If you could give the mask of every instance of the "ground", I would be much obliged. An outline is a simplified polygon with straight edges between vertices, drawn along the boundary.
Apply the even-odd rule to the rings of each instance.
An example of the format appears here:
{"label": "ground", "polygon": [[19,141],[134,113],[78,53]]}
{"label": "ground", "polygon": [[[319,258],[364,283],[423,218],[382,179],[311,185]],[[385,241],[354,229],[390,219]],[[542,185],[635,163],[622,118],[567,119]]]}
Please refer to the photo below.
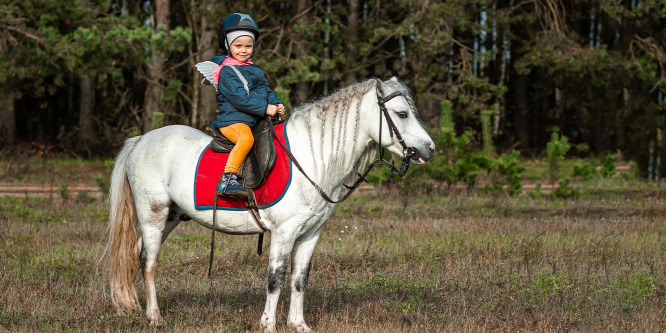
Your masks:
{"label": "ground", "polygon": [[[576,200],[527,195],[512,197],[503,194],[485,195],[475,190],[459,189],[407,193],[396,189],[375,189],[355,196],[338,207],[326,226],[314,255],[306,299],[305,321],[317,332],[532,331],[618,331],[663,332],[666,328],[666,183],[650,182],[619,178],[597,179],[576,186],[583,194]],[[95,269],[102,249],[107,215],[104,198],[61,191],[53,196],[32,198],[0,197],[0,331],[152,331],[142,313],[115,316],[104,278]],[[209,231],[191,222],[183,222],[168,239],[160,255],[157,283],[159,305],[167,325],[156,331],[180,332],[185,331],[238,332],[257,331],[265,297],[267,255],[256,256],[256,236],[219,236],[211,280],[206,278],[210,239]],[[278,310],[278,330],[285,331],[290,294],[283,293]],[[80,184],[104,187],[92,171]],[[144,303],[143,282],[138,278],[139,298]],[[98,173],[106,172],[103,162]],[[268,250],[269,235],[263,249]]]}

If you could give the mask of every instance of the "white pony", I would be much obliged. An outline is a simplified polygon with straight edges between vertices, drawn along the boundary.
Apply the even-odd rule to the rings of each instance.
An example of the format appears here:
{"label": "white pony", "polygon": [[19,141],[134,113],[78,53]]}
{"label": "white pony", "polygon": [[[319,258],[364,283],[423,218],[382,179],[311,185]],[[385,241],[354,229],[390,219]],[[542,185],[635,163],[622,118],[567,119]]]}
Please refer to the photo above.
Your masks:
{"label": "white pony", "polygon": [[[141,267],[146,291],[146,316],[152,326],[164,323],[157,303],[155,280],[158,254],[161,245],[180,222],[179,216],[185,214],[206,228],[212,228],[213,214],[211,210],[197,210],[194,206],[193,177],[199,155],[211,140],[210,136],[186,126],[167,126],[127,140],[117,156],[112,174],[109,198],[110,209],[108,242],[104,255],[113,303],[119,313],[141,310],[134,285],[135,279]],[[349,184],[374,156],[378,143],[396,156],[410,154],[405,145],[418,154],[412,162],[421,164],[433,158],[434,143],[417,119],[413,101],[406,87],[396,79],[384,81],[373,79],[354,84],[318,101],[303,106],[295,110],[286,125],[291,151],[307,175],[333,199],[340,198],[343,183]],[[291,292],[288,326],[300,332],[311,331],[304,321],[303,304],[312,254],[323,226],[336,205],[326,201],[301,172],[293,168],[292,183],[280,202],[261,211],[261,225],[271,232],[266,304],[260,322],[265,332],[276,332],[276,311],[288,264],[291,258]],[[254,234],[262,232],[248,211],[217,210],[216,231],[238,234]],[[405,142],[399,141],[389,128],[389,116]],[[381,112],[384,104],[388,112]],[[391,93],[390,99],[381,98]],[[137,223],[141,232],[137,236]]]}

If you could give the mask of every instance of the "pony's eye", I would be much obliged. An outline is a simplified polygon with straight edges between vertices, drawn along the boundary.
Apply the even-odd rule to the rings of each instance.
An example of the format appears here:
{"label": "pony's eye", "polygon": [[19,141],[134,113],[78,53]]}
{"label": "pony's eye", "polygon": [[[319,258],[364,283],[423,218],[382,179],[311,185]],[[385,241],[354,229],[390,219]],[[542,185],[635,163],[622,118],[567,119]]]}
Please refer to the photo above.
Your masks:
{"label": "pony's eye", "polygon": [[403,118],[403,119],[408,117],[408,113],[406,111],[402,111],[400,112],[396,112],[399,118]]}

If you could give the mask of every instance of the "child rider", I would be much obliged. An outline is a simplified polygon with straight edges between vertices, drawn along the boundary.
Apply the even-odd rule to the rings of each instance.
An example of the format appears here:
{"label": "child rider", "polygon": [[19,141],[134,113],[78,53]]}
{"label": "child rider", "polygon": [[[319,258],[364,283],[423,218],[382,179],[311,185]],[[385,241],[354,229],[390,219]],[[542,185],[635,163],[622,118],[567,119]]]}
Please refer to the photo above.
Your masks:
{"label": "child rider", "polygon": [[235,13],[228,16],[220,26],[218,34],[218,42],[221,52],[227,57],[215,56],[212,61],[222,65],[219,75],[218,90],[217,96],[219,112],[217,116],[217,125],[222,134],[235,144],[229,156],[224,170],[221,188],[227,196],[242,200],[247,197],[247,191],[238,183],[237,171],[253,145],[254,141],[251,129],[256,123],[267,115],[284,114],[285,110],[283,103],[270,88],[267,80],[262,70],[253,64],[251,60],[255,44],[259,34],[259,29],[254,19],[246,14]]}

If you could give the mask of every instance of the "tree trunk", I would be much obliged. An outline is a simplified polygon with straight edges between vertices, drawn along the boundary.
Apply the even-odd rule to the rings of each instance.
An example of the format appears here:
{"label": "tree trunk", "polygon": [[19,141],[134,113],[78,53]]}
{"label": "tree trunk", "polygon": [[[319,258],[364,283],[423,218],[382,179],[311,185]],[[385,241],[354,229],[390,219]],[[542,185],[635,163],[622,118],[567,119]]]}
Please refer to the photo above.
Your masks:
{"label": "tree trunk", "polygon": [[[205,86],[201,85],[203,77],[197,70],[193,70],[192,91],[193,91],[192,102],[192,112],[190,116],[190,126],[204,130],[203,129],[210,124],[215,115],[217,97],[215,89],[211,86]],[[196,48],[196,52],[193,52],[194,48],[190,45],[190,49],[189,57],[192,69],[198,62],[208,61],[215,55],[217,46],[216,38],[217,27],[209,22],[210,15],[203,13],[200,15],[192,15],[188,20],[189,27],[194,31],[201,31],[201,36],[194,34],[194,39],[191,43]],[[215,11],[215,6],[211,3],[206,6],[206,13],[212,13]],[[194,0],[192,0],[192,7],[194,7]]]}
{"label": "tree trunk", "polygon": [[0,92],[0,142],[8,145],[13,145],[15,141],[16,124],[14,103],[15,95],[13,91],[9,90],[5,92]]}
{"label": "tree trunk", "polygon": [[[515,125],[516,138],[518,142],[518,149],[525,150],[530,148],[529,108],[530,108],[528,88],[529,90],[529,78],[525,75],[519,74],[513,64],[524,55],[523,46],[523,41],[528,41],[529,37],[523,25],[519,24],[511,24],[509,28],[511,33],[517,36],[511,41],[510,48],[510,55],[506,65],[511,82],[509,82],[510,88],[511,107],[510,111]],[[526,10],[520,7],[516,12],[517,16],[526,14]]]}
{"label": "tree trunk", "polygon": [[345,74],[344,76],[346,84],[351,84],[357,80],[357,76],[354,70],[353,64],[357,62],[358,53],[356,52],[358,36],[358,23],[360,16],[360,0],[349,0],[349,10],[347,19],[346,54],[345,68],[344,69]]}
{"label": "tree trunk", "polygon": [[[295,50],[297,61],[304,61],[307,56],[307,49],[304,40],[305,40],[303,31],[296,35],[295,40],[296,45]],[[308,97],[309,93],[308,82],[300,80],[296,84],[296,90],[294,95],[296,99],[296,103],[300,104],[306,101]],[[297,4],[297,13],[301,13],[306,10],[309,4],[309,0],[299,0]],[[307,15],[302,15],[299,19],[300,24],[305,25],[307,20]],[[287,103],[287,100],[282,102]]]}
{"label": "tree trunk", "polygon": [[[80,78],[79,97],[79,126],[77,150],[90,154],[90,147],[94,133],[93,122],[93,112],[95,100],[94,97],[94,76],[88,76]],[[90,10],[93,4],[89,1],[82,1],[82,7]],[[74,94],[70,86],[68,99],[69,97],[71,99]],[[71,100],[69,107],[72,107]]]}
{"label": "tree trunk", "polygon": [[[165,54],[153,48],[153,54],[147,65],[147,78],[148,82],[145,95],[143,121],[143,129],[144,133],[150,131],[153,125],[153,117],[155,113],[160,111],[160,103],[162,96],[164,75],[163,71]],[[153,27],[155,33],[163,32],[168,34],[169,28],[169,0],[155,0],[155,11]]]}
{"label": "tree trunk", "polygon": [[[634,27],[631,21],[630,15],[622,15],[621,20],[621,24],[619,38],[619,45],[618,49],[623,50],[627,50],[630,44],[634,37]],[[633,10],[632,1],[623,1],[625,13],[629,13]]]}
{"label": "tree trunk", "polygon": [[[499,87],[505,86],[506,74],[506,64],[505,53],[507,47],[507,43],[504,39],[506,26],[502,22],[498,20],[498,13],[503,12],[508,5],[506,0],[498,0],[492,11],[492,22],[492,27],[487,48],[487,50],[497,49],[495,60],[491,62],[489,73],[490,80]],[[493,128],[492,133],[494,138],[499,139],[499,133],[504,133],[505,106],[506,106],[504,95],[498,95],[495,101],[495,112],[493,118]]]}
{"label": "tree trunk", "polygon": [[[201,90],[197,123],[200,127],[202,125],[206,126],[210,125],[210,121],[214,120],[216,115],[215,111],[217,108],[217,94],[214,88],[210,86],[203,86],[200,84],[201,78],[197,82],[197,83]],[[200,46],[201,61],[206,61],[211,59],[216,53],[215,35],[216,29],[207,24],[206,20],[202,20],[202,34]]]}
{"label": "tree trunk", "polygon": [[79,148],[83,151],[88,150],[92,139],[94,135],[93,121],[94,97],[94,79],[91,77],[85,77],[80,80],[80,88],[79,119]]}
{"label": "tree trunk", "polygon": [[513,78],[513,89],[514,93],[513,100],[515,108],[513,114],[516,124],[517,134],[517,138],[519,142],[519,149],[524,150],[530,148],[530,136],[528,116],[529,107],[528,96],[528,78],[524,75],[520,75],[516,74]]}

